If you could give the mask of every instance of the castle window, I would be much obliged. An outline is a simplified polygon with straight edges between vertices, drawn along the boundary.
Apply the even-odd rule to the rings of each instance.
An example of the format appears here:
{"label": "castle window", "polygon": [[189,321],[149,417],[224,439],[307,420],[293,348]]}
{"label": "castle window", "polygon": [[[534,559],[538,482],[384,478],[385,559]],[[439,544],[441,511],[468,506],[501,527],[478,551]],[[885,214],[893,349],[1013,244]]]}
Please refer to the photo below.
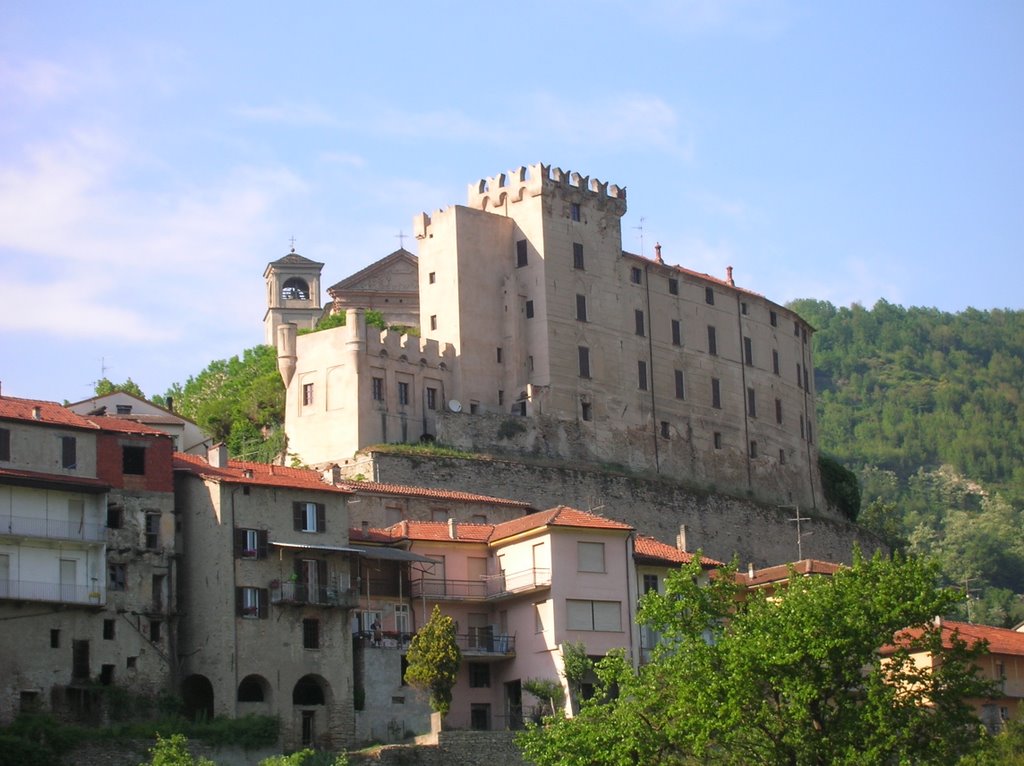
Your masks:
{"label": "castle window", "polygon": [[756,406],[755,389],[752,387],[748,387],[747,391],[748,417],[756,417]]}
{"label": "castle window", "polygon": [[781,425],[783,421],[782,410],[782,400],[779,398],[775,398],[775,404],[776,418],[777,424]]}
{"label": "castle window", "polygon": [[668,278],[668,290],[671,295],[679,295],[679,284],[678,279],[674,278]]}
{"label": "castle window", "polygon": [[426,390],[426,405],[428,410],[437,410],[437,389],[429,386]]}
{"label": "castle window", "polygon": [[432,314],[429,318],[429,325],[431,330],[437,330],[437,316]]}
{"label": "castle window", "polygon": [[642,272],[640,268],[636,267],[632,267],[630,276],[632,284],[638,284],[638,285],[642,283]]}
{"label": "castle window", "polygon": [[532,355],[527,356],[527,366],[529,371],[532,372],[534,371],[534,359]]}
{"label": "castle window", "polygon": [[708,305],[714,305],[714,301],[715,301],[713,288],[709,287],[705,287],[705,300]]}
{"label": "castle window", "polygon": [[531,300],[527,300],[525,303],[525,314],[527,319],[534,318],[534,302]]}
{"label": "castle window", "polygon": [[800,418],[800,434],[801,438],[805,438],[805,422],[804,417],[801,413]]}
{"label": "castle window", "polygon": [[408,406],[410,403],[410,391],[408,382],[400,381],[398,384],[398,398],[400,406]]}
{"label": "castle window", "polygon": [[798,337],[800,336],[800,326],[798,321],[794,321],[794,335]]}
{"label": "castle window", "polygon": [[779,355],[778,351],[773,349],[772,354],[772,358],[773,372],[776,376],[780,374],[780,362]]}
{"label": "castle window", "polygon": [[796,365],[796,379],[798,388],[802,387],[802,383],[803,379],[801,366],[798,362]]}
{"label": "castle window", "polygon": [[592,406],[590,402],[581,402],[581,417],[583,421],[592,421]]}
{"label": "castle window", "polygon": [[528,263],[527,244],[527,240],[523,239],[516,242],[516,250],[517,260],[516,262],[517,268],[525,267]]}
{"label": "castle window", "polygon": [[813,443],[812,432],[812,427],[810,421],[808,421],[807,426],[807,439],[808,443]]}
{"label": "castle window", "polygon": [[371,380],[372,400],[377,401],[383,401],[384,396],[383,393],[383,386],[384,380],[380,377],[373,377]]}
{"label": "castle window", "polygon": [[719,378],[711,378],[712,392],[712,407],[716,409],[721,409],[720,382]]}
{"label": "castle window", "polygon": [[773,310],[769,312],[770,326],[777,326],[777,313]]}
{"label": "castle window", "polygon": [[676,399],[685,399],[685,393],[683,370],[674,370],[675,394]]}
{"label": "castle window", "polygon": [[581,270],[585,269],[584,262],[584,251],[582,243],[573,243],[573,263],[574,269]]}
{"label": "castle window", "polygon": [[748,313],[748,306],[746,302],[741,302],[740,305],[741,314],[743,315],[747,315]]}
{"label": "castle window", "polygon": [[711,355],[717,355],[717,344],[716,331],[715,327],[709,325],[707,329],[708,335],[708,353]]}
{"label": "castle window", "polygon": [[314,383],[307,383],[302,386],[303,405],[308,406],[313,404],[314,396]]}
{"label": "castle window", "polygon": [[744,360],[746,365],[752,366],[753,364],[752,341],[750,337],[743,337],[744,353]]}
{"label": "castle window", "polygon": [[713,443],[714,449],[719,450],[722,448],[722,436],[721,432],[713,432]]}
{"label": "castle window", "polygon": [[145,447],[135,446],[122,446],[122,468],[124,474],[135,475],[145,475],[145,455],[146,451]]}
{"label": "castle window", "polygon": [[674,318],[671,322],[672,344],[676,346],[681,346],[681,322]]}
{"label": "castle window", "polygon": [[319,619],[307,618],[302,620],[303,640],[303,648],[308,649],[320,649],[320,629]]}
{"label": "castle window", "polygon": [[504,390],[497,390],[497,402],[499,406],[504,405]]}
{"label": "castle window", "polygon": [[757,458],[758,454],[757,447],[757,442],[752,440],[749,446],[749,457],[752,459]]}
{"label": "castle window", "polygon": [[502,347],[496,347],[496,362],[500,364],[503,362],[503,351]]}
{"label": "castle window", "polygon": [[280,297],[284,300],[300,300],[304,301],[309,299],[309,289],[308,285],[303,279],[296,277],[291,277],[283,284]]}
{"label": "castle window", "polygon": [[660,421],[660,433],[661,437],[666,439],[670,438],[670,425],[668,421]]}
{"label": "castle window", "polygon": [[436,281],[436,276],[435,272],[429,272],[428,276],[428,280],[429,284],[434,284]]}
{"label": "castle window", "polygon": [[643,310],[635,310],[634,314],[635,316],[635,334],[642,337],[645,335],[645,318]]}
{"label": "castle window", "polygon": [[581,208],[579,203],[571,203],[570,208],[570,214],[571,220],[577,222],[581,221]]}
{"label": "castle window", "polygon": [[803,385],[805,390],[809,392],[810,391],[809,382],[809,378],[808,369],[805,365],[803,372]]}
{"label": "castle window", "polygon": [[785,450],[780,448],[779,451],[779,465],[785,465],[786,461]]}
{"label": "castle window", "polygon": [[641,390],[648,390],[648,384],[647,365],[646,361],[640,360],[637,365],[638,377],[638,388]]}
{"label": "castle window", "polygon": [[589,348],[584,346],[578,346],[579,377],[584,378],[591,378]]}
{"label": "castle window", "polygon": [[587,309],[586,296],[581,294],[576,294],[576,317],[578,321],[586,322],[588,318],[587,315]]}

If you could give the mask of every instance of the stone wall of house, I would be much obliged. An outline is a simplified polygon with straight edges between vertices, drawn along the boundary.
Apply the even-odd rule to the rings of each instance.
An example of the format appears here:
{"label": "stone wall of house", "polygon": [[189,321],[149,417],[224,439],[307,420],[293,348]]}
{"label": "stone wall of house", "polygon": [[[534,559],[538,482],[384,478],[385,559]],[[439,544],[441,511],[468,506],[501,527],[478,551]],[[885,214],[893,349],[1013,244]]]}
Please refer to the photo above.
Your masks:
{"label": "stone wall of house", "polygon": [[498,763],[504,766],[528,766],[514,740],[515,731],[444,731],[437,734],[437,745],[396,745],[383,747],[370,754],[354,754],[349,756],[351,766],[493,766]]}
{"label": "stone wall of house", "polygon": [[[682,525],[685,529],[685,548],[727,562],[736,554],[741,563],[763,567],[798,559],[797,530],[794,521],[798,506],[772,506],[689,487],[675,482],[558,463],[495,459],[465,459],[402,455],[372,451],[372,477],[376,481],[469,491],[524,500],[541,510],[564,504],[632,524],[638,531],[675,545]],[[854,543],[868,553],[880,546],[878,539],[832,513],[826,516],[822,512],[800,507],[800,516],[811,520],[801,522],[802,557],[849,563]]]}
{"label": "stone wall of house", "polygon": [[[117,741],[88,742],[63,755],[61,763],[65,766],[134,766],[148,762],[151,757],[149,751],[153,746],[153,742],[148,740],[121,740]],[[262,760],[280,752],[279,748],[275,747],[246,750],[238,747],[211,747],[195,741],[189,741],[188,750],[195,756],[201,756],[212,760],[218,766],[255,766]]]}

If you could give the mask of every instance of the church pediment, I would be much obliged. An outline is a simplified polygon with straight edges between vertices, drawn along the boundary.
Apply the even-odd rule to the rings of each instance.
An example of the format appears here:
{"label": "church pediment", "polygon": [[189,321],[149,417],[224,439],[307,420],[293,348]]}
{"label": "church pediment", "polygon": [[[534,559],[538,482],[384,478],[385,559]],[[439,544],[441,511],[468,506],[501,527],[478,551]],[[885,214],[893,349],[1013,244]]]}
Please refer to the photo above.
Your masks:
{"label": "church pediment", "polygon": [[418,258],[402,248],[328,288],[328,293],[333,297],[348,293],[376,292],[405,293],[414,294],[418,292]]}

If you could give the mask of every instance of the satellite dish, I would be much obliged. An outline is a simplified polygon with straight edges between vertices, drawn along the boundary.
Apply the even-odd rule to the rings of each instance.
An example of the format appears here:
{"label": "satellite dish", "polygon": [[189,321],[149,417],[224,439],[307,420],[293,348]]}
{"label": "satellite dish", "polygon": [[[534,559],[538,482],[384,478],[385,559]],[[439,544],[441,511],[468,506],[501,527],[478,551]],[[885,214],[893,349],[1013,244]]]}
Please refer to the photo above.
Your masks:
{"label": "satellite dish", "polygon": [[458,413],[462,411],[462,405],[457,399],[453,399],[448,402],[448,409],[454,413]]}

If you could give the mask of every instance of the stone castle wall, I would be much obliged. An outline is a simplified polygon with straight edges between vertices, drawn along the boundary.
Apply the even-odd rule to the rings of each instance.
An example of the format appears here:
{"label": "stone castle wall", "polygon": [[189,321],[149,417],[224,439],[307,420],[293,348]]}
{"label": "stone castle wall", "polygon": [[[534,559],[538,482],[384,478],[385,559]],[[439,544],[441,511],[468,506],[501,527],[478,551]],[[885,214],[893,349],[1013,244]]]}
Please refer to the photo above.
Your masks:
{"label": "stone castle wall", "polygon": [[[375,481],[468,491],[524,500],[541,510],[564,504],[630,523],[640,532],[674,545],[682,525],[686,525],[686,550],[701,550],[710,557],[729,562],[735,554],[742,565],[769,566],[798,559],[796,525],[790,520],[796,515],[796,507],[769,506],[667,481],[561,463],[492,458],[470,459],[400,455],[377,450],[372,453],[372,476]],[[802,523],[802,557],[849,563],[855,543],[868,554],[880,546],[878,539],[831,512],[827,514],[800,508],[801,516],[812,518]]]}

